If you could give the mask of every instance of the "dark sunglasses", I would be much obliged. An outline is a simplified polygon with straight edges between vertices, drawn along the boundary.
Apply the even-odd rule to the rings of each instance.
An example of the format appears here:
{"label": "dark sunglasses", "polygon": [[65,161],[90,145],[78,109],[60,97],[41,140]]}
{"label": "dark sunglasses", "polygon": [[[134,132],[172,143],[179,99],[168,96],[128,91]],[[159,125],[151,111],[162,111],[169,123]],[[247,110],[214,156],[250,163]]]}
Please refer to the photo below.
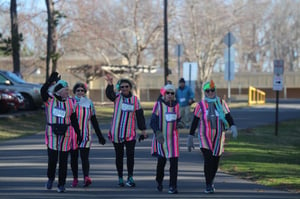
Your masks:
{"label": "dark sunglasses", "polygon": [[207,93],[211,92],[215,92],[215,89],[206,89],[205,92]]}
{"label": "dark sunglasses", "polygon": [[85,90],[83,89],[77,89],[76,92],[85,92]]}
{"label": "dark sunglasses", "polygon": [[126,86],[120,86],[120,88],[129,88],[129,85],[124,85]]}
{"label": "dark sunglasses", "polygon": [[170,95],[168,94],[174,95],[176,93],[172,92],[166,92],[167,95]]}

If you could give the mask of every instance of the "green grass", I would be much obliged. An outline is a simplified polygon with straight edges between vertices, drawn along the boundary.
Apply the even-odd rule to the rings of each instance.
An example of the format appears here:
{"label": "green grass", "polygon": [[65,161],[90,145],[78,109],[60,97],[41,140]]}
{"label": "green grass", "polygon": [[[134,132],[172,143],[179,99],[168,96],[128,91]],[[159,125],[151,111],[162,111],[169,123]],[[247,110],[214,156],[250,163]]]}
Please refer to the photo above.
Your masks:
{"label": "green grass", "polygon": [[275,125],[265,126],[257,128],[243,130],[239,132],[239,136],[237,140],[230,139],[226,145],[225,152],[220,163],[221,170],[256,182],[260,184],[291,191],[300,192],[300,125],[300,120],[281,122],[278,129],[278,136],[275,136]]}
{"label": "green grass", "polygon": [[0,140],[5,140],[19,137],[23,136],[37,133],[44,130],[45,128],[45,116],[43,110],[39,110],[34,112],[34,114],[21,114],[14,117],[2,118],[0,120]]}

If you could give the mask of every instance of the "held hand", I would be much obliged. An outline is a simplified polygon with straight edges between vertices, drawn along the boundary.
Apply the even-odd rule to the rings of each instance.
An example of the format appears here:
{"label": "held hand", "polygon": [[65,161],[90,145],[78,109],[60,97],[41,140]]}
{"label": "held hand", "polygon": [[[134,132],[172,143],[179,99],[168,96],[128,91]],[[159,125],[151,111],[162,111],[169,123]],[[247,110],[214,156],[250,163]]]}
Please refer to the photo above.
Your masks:
{"label": "held hand", "polygon": [[236,139],[238,135],[237,127],[234,125],[231,126],[232,137]]}
{"label": "held hand", "polygon": [[156,140],[161,144],[165,143],[164,142],[164,137],[161,131],[156,131]]}
{"label": "held hand", "polygon": [[179,121],[177,124],[177,128],[180,129],[186,128],[185,127],[185,123],[183,121]]}
{"label": "held hand", "polygon": [[106,141],[106,140],[103,136],[99,136],[98,139],[99,144],[104,145],[105,145]]}
{"label": "held hand", "polygon": [[139,142],[143,141],[143,140],[148,138],[148,136],[146,132],[144,131],[142,131],[142,135],[140,135],[138,141],[139,139]]}
{"label": "held hand", "polygon": [[77,144],[80,145],[83,139],[81,135],[82,134],[77,134]]}
{"label": "held hand", "polygon": [[189,135],[188,137],[187,144],[188,152],[191,152],[192,148],[194,149],[194,147],[195,149],[193,140],[194,136],[193,135]]}

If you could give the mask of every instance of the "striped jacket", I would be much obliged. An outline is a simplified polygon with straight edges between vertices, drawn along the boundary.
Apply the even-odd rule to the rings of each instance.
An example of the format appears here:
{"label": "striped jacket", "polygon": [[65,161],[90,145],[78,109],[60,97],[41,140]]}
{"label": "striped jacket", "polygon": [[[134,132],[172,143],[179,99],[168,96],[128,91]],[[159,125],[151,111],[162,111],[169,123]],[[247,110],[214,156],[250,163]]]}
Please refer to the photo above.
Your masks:
{"label": "striped jacket", "polygon": [[167,105],[161,99],[154,104],[151,120],[151,128],[155,131],[153,132],[161,131],[164,137],[164,143],[162,144],[158,143],[154,134],[152,142],[151,154],[155,156],[160,156],[168,158],[179,157],[179,137],[178,133],[177,124],[180,120],[180,116],[179,105],[177,102],[173,101],[172,107]]}
{"label": "striped jacket", "polygon": [[[216,129],[212,129],[211,126],[210,122],[207,118],[208,110],[208,104],[205,100],[201,100],[196,106],[194,110],[194,116],[201,119],[198,128],[198,136],[199,140],[200,148],[203,148],[211,150],[214,156],[218,156],[222,154],[224,151],[225,136],[224,129],[224,125],[218,114],[219,113],[216,113]],[[222,108],[225,115],[229,113],[230,111],[225,101],[221,99],[220,103],[221,101]]]}

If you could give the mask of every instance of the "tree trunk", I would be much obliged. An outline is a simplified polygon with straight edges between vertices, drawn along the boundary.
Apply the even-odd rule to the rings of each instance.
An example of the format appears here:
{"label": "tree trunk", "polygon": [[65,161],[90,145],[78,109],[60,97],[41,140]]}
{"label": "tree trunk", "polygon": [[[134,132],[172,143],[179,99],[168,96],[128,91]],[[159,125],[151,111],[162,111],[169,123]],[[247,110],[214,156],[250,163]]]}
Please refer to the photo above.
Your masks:
{"label": "tree trunk", "polygon": [[11,38],[12,36],[11,44],[12,48],[13,66],[13,72],[19,75],[21,75],[20,70],[20,53],[19,55],[20,47],[20,40],[18,30],[18,24],[17,11],[17,7],[16,0],[11,0],[10,10],[11,24]]}

